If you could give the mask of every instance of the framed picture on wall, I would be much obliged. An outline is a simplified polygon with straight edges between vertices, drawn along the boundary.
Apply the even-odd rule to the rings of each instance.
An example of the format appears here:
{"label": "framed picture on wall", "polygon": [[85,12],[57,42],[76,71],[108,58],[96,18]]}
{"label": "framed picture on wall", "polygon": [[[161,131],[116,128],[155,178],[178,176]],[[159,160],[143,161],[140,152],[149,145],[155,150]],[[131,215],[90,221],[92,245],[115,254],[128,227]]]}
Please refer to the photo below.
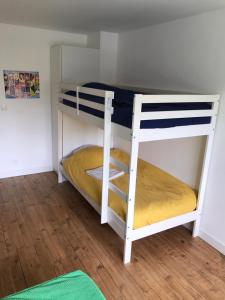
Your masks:
{"label": "framed picture on wall", "polygon": [[36,99],[40,98],[40,87],[39,72],[21,71],[15,71],[3,70],[4,83],[5,93],[6,99]]}

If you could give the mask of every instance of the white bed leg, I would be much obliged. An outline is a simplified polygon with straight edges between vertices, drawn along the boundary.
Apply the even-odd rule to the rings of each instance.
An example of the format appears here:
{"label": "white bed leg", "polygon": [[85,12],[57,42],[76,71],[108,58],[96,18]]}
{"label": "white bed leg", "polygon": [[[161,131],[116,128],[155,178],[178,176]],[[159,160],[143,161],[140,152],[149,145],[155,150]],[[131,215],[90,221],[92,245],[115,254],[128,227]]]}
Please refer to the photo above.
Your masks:
{"label": "white bed leg", "polygon": [[108,221],[108,207],[109,179],[110,159],[111,127],[111,116],[113,111],[112,110],[112,100],[114,97],[114,93],[110,92],[106,92],[105,99],[104,121],[104,126],[103,157],[103,174],[102,189],[101,210],[101,224],[107,223]]}
{"label": "white bed leg", "polygon": [[200,226],[200,217],[201,219],[200,215],[196,220],[197,221],[194,221],[193,231],[192,232],[192,236],[195,237],[199,236]]}
{"label": "white bed leg", "polygon": [[200,227],[201,217],[205,195],[206,188],[207,184],[208,170],[209,170],[211,154],[212,150],[214,136],[214,132],[212,132],[207,138],[205,149],[204,159],[203,162],[202,171],[198,197],[197,210],[199,214],[196,220],[194,223],[193,229],[192,236],[195,237],[199,235]]}
{"label": "white bed leg", "polygon": [[129,166],[129,183],[128,187],[127,206],[126,224],[125,235],[124,259],[124,263],[129,263],[131,259],[132,237],[134,222],[135,195],[136,189],[137,164],[138,162],[139,139],[140,127],[140,118],[141,114],[142,102],[137,97],[137,95],[135,95],[134,99],[132,128],[131,143],[130,163]]}
{"label": "white bed leg", "polygon": [[62,112],[58,110],[58,126],[57,130],[58,138],[58,147],[57,151],[58,161],[58,171],[57,169],[58,177],[58,183],[61,183],[66,180],[65,179],[60,169],[60,164],[63,157],[63,114]]}
{"label": "white bed leg", "polygon": [[60,170],[58,168],[58,183],[62,183],[63,181],[63,176]]}
{"label": "white bed leg", "polygon": [[125,264],[130,263],[131,259],[131,253],[132,245],[132,241],[130,239],[126,239],[124,245],[124,252],[123,263]]}
{"label": "white bed leg", "polygon": [[58,183],[63,183],[61,182],[67,181],[60,170],[60,167],[58,170]]}

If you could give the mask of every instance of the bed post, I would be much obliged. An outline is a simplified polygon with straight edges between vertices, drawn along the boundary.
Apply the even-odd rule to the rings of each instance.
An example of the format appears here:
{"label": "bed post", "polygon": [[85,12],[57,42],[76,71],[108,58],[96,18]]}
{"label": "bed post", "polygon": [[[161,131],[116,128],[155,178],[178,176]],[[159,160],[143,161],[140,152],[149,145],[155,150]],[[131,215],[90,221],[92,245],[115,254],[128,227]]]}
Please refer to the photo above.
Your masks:
{"label": "bed post", "polygon": [[58,133],[58,154],[57,152],[58,158],[58,183],[62,183],[64,180],[64,178],[61,171],[60,166],[61,161],[63,157],[63,114],[59,109],[58,112],[58,131],[57,129]]}
{"label": "bed post", "polygon": [[135,196],[136,188],[137,166],[138,160],[139,140],[140,126],[141,112],[142,106],[142,102],[139,95],[135,95],[134,99],[133,110],[133,119],[132,124],[131,143],[130,160],[129,169],[129,184],[128,189],[127,206],[126,223],[125,236],[124,251],[124,255],[123,260],[124,264],[129,263],[131,259],[132,237],[134,218]]}
{"label": "bed post", "polygon": [[110,158],[111,136],[111,116],[113,112],[112,103],[112,101],[114,97],[114,93],[112,92],[107,91],[105,94],[105,99],[104,120],[104,126],[103,147],[103,172],[102,189],[101,210],[101,224],[107,223],[108,215],[108,198],[109,180]]}
{"label": "bed post", "polygon": [[198,199],[197,206],[198,215],[196,221],[194,221],[192,236],[195,237],[199,235],[200,228],[200,224],[203,206],[203,202],[204,202],[206,188],[207,182],[207,178],[209,169],[212,150],[214,137],[215,128],[216,122],[216,118],[218,111],[219,102],[217,101],[213,103],[213,109],[215,110],[215,114],[212,118],[213,129],[212,131],[207,137],[205,148],[203,163],[201,174],[201,179],[199,189]]}
{"label": "bed post", "polygon": [[[58,109],[57,112],[57,154],[58,170],[57,168],[58,176],[58,183],[62,183],[65,180],[61,171],[60,166],[63,156],[63,113],[62,111]],[[60,94],[62,89],[60,84],[58,87],[58,93]],[[57,104],[61,101],[61,97],[59,95],[57,100],[58,100]]]}

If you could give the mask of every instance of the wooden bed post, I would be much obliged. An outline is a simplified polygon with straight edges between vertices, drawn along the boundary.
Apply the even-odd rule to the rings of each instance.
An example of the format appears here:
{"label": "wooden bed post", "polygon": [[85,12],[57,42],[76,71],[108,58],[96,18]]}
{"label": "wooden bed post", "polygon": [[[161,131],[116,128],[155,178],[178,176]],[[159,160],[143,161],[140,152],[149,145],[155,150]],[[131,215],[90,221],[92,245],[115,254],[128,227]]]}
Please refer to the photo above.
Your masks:
{"label": "wooden bed post", "polygon": [[135,95],[134,99],[133,110],[132,132],[131,137],[131,151],[130,155],[129,174],[129,184],[128,189],[127,206],[126,223],[125,234],[124,255],[123,260],[124,264],[129,263],[131,259],[132,238],[132,234],[134,221],[135,195],[136,189],[137,163],[138,163],[139,137],[140,131],[140,121],[142,105],[142,102],[138,95]]}
{"label": "wooden bed post", "polygon": [[214,136],[215,135],[216,117],[218,112],[219,102],[218,103],[219,99],[218,97],[218,101],[214,102],[213,105],[213,109],[215,110],[215,114],[212,118],[213,131],[212,129],[212,131],[207,137],[204,156],[202,169],[201,174],[201,179],[199,189],[198,200],[197,207],[198,215],[196,221],[194,221],[192,236],[195,237],[199,235],[201,218],[206,189],[207,185],[207,181],[208,173],[210,165],[210,161],[212,152]]}
{"label": "wooden bed post", "polygon": [[114,97],[114,92],[108,92],[108,90],[105,94],[105,99],[104,120],[104,127],[103,148],[103,172],[102,189],[101,210],[101,224],[107,223],[108,219],[108,199],[109,179],[110,159],[111,137],[111,116],[113,112],[112,103],[112,101]]}

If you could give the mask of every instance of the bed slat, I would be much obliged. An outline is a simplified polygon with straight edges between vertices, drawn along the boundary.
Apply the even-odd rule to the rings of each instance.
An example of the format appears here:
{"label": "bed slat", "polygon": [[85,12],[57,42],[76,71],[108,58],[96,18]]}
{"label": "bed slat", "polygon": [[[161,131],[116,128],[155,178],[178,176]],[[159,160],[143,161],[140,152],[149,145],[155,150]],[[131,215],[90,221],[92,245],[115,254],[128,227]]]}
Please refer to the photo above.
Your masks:
{"label": "bed slat", "polygon": [[167,111],[147,112],[142,112],[141,115],[141,120],[148,120],[167,119],[185,118],[200,117],[209,117],[215,115],[216,112],[212,109],[208,109],[204,110],[191,110],[171,111]]}
{"label": "bed slat", "polygon": [[127,203],[127,195],[116,186],[110,182],[109,183],[109,188],[115,193],[126,203]]}
{"label": "bed slat", "polygon": [[91,95],[105,98],[106,92],[107,91],[90,88],[82,87],[80,85],[79,90],[80,91],[78,92],[87,94]]}
{"label": "bed slat", "polygon": [[215,102],[219,100],[220,96],[216,94],[217,95],[185,95],[181,94],[177,95],[147,95],[137,94],[137,99],[138,101],[142,101],[143,104],[152,103],[176,103],[191,102],[189,103],[198,102]]}
{"label": "bed slat", "polygon": [[120,162],[114,158],[112,157],[110,157],[110,163],[114,165],[125,172],[125,173],[129,173],[129,170],[128,165],[127,167],[124,163]]}

